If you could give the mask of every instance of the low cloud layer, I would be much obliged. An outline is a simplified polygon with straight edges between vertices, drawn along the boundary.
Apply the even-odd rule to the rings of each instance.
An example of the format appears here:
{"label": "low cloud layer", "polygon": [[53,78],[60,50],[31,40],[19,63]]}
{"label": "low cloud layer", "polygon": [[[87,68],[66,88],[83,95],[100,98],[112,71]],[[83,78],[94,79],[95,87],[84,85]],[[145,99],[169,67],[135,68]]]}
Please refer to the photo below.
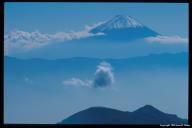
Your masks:
{"label": "low cloud layer", "polygon": [[20,30],[15,30],[6,35],[4,35],[4,48],[5,54],[9,54],[10,53],[26,51],[36,48],[42,47],[51,43],[58,42],[62,42],[77,39],[89,37],[103,35],[103,33],[97,33],[95,34],[88,32],[92,29],[96,27],[102,23],[103,22],[99,22],[99,23],[90,26],[86,26],[84,30],[76,32],[73,31],[69,32],[58,32],[54,34],[50,34],[42,33],[38,31],[31,32],[27,32]]}
{"label": "low cloud layer", "polygon": [[164,44],[177,44],[175,43],[179,44],[177,43],[183,44],[184,43],[188,43],[188,39],[187,38],[183,38],[179,36],[161,36],[160,35],[153,37],[149,37],[145,38],[146,41],[151,42],[156,42]]}
{"label": "low cloud layer", "polygon": [[106,62],[101,62],[97,67],[94,78],[93,80],[82,80],[78,78],[73,78],[63,81],[62,84],[69,86],[74,86],[78,87],[82,86],[87,87],[96,87],[94,88],[106,87],[111,86],[114,82],[115,81],[114,77],[114,73],[113,73],[111,64],[110,64]]}
{"label": "low cloud layer", "polygon": [[85,81],[78,78],[72,78],[67,80],[66,80],[62,82],[64,85],[74,86],[79,87],[81,86],[90,87],[92,83],[92,81],[87,80]]}

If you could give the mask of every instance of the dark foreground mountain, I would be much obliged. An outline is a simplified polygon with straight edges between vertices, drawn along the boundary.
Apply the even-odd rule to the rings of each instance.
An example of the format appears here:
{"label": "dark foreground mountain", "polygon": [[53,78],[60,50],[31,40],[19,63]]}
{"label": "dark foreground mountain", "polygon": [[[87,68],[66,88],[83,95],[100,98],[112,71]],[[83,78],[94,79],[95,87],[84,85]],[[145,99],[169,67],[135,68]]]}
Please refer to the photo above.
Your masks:
{"label": "dark foreground mountain", "polygon": [[61,124],[187,124],[187,120],[186,119],[182,119],[173,114],[169,114],[162,112],[159,110],[150,105],[145,105],[145,106],[140,108],[135,111],[131,112],[126,112],[113,109],[109,108],[101,107],[92,107],[82,111],[78,112],[67,118],[58,123]]}

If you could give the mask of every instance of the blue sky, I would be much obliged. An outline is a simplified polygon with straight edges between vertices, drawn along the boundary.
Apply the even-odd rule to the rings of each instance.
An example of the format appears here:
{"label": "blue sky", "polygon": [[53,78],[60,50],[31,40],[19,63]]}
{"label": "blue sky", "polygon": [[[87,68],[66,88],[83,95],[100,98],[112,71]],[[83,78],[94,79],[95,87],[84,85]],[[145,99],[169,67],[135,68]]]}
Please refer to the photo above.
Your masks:
{"label": "blue sky", "polygon": [[19,29],[25,31],[33,31],[38,30],[45,33],[53,33],[63,31],[67,31],[74,30],[74,31],[83,29],[85,25],[93,24],[94,23],[105,20],[108,20],[118,14],[123,14],[132,16],[138,20],[142,23],[150,27],[158,32],[162,34],[169,35],[179,35],[184,37],[188,37],[188,4],[186,3],[125,3],[52,3],[43,3],[39,2],[37,3],[33,3],[27,2],[29,3],[5,3],[5,34],[15,29]]}

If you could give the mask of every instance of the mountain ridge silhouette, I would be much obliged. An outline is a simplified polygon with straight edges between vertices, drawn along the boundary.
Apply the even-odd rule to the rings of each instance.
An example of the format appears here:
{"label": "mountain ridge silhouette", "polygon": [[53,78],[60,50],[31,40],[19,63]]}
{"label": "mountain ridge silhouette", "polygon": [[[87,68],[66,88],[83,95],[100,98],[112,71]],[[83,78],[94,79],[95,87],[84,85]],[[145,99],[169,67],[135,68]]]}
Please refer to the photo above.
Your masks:
{"label": "mountain ridge silhouette", "polygon": [[186,119],[179,118],[178,115],[165,113],[150,105],[146,105],[132,112],[126,111],[121,111],[116,109],[104,107],[91,107],[87,109],[80,111],[57,123],[60,124],[136,124],[134,125],[141,124],[186,124],[188,123]]}

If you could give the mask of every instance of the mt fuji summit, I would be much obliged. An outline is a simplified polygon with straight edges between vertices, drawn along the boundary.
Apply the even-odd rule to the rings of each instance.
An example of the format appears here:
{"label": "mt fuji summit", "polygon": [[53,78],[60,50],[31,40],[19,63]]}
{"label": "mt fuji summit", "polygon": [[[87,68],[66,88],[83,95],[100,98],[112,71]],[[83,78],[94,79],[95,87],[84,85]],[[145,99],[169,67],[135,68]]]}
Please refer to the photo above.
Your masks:
{"label": "mt fuji summit", "polygon": [[89,31],[92,33],[101,33],[105,34],[101,37],[104,39],[111,40],[117,40],[119,41],[124,40],[128,41],[129,40],[133,40],[143,38],[150,36],[154,36],[159,35],[159,34],[141,23],[137,21],[137,20],[130,16],[122,15],[116,15],[115,17],[110,20],[103,23]]}
{"label": "mt fuji summit", "polygon": [[96,28],[97,29],[95,29],[91,31],[97,31],[95,30],[100,31],[104,31],[102,32],[107,31],[114,29],[130,28],[132,27],[132,28],[136,27],[134,28],[138,27],[142,27],[145,25],[143,25],[130,16],[122,15],[116,15],[114,18],[106,22],[105,22]]}

